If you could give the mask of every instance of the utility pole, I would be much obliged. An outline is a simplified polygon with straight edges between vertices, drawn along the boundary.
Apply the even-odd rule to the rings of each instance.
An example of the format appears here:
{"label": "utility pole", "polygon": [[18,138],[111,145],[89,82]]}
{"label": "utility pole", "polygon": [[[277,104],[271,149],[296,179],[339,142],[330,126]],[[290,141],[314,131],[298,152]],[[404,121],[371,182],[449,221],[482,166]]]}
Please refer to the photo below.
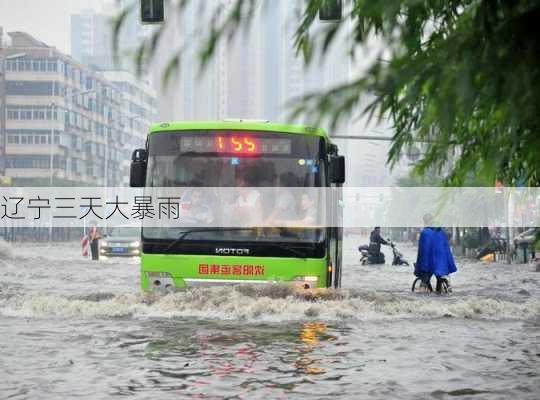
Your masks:
{"label": "utility pole", "polygon": [[7,83],[6,74],[6,59],[3,44],[3,28],[0,26],[0,129],[1,133],[0,142],[0,178],[6,177],[7,161],[7,148],[6,113],[7,108],[6,106],[7,94],[6,81]]}

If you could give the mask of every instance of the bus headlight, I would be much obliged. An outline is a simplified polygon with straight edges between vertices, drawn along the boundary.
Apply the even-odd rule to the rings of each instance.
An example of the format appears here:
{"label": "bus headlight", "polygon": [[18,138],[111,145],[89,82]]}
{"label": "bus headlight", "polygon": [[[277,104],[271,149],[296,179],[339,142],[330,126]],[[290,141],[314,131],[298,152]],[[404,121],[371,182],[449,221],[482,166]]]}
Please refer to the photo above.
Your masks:
{"label": "bus headlight", "polygon": [[146,272],[146,276],[149,283],[149,287],[154,290],[169,290],[175,287],[174,281],[172,277],[169,273],[163,272]]}
{"label": "bus headlight", "polygon": [[133,247],[139,247],[140,245],[140,241],[134,241],[130,243],[130,246]]}
{"label": "bus headlight", "polygon": [[297,276],[292,280],[295,281],[312,282],[317,282],[319,278],[318,276]]}
{"label": "bus headlight", "polygon": [[102,240],[101,243],[102,246],[108,246],[108,242],[106,240]]}

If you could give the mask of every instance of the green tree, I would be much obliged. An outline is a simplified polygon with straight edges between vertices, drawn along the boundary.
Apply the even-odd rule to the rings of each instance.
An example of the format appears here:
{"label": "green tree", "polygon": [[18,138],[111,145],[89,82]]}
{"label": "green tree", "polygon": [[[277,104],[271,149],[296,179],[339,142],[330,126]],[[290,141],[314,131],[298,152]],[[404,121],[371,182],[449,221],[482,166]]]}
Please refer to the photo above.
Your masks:
{"label": "green tree", "polygon": [[[302,18],[293,41],[298,53],[308,64],[327,53],[343,36],[338,33],[352,27],[346,34],[352,58],[358,56],[357,49],[376,38],[383,50],[365,73],[356,79],[327,91],[308,94],[295,104],[292,116],[305,115],[315,124],[327,120],[332,127],[354,114],[367,113],[375,118],[389,118],[394,128],[392,145],[388,155],[388,163],[392,167],[404,152],[417,141],[426,141],[423,154],[415,164],[414,172],[421,175],[429,170],[442,174],[445,184],[462,185],[470,178],[492,183],[499,178],[507,184],[526,183],[537,186],[540,182],[540,60],[540,0],[352,0],[346,3],[343,18],[316,31],[312,27],[318,19],[318,10],[327,0],[304,0]],[[205,66],[212,57],[220,40],[229,40],[248,25],[261,2],[271,7],[272,0],[235,0],[231,8],[217,7],[200,47],[201,68]],[[162,30],[158,30],[139,50],[139,61],[152,56]],[[181,51],[173,55],[166,76],[177,66],[182,55]],[[179,10],[183,9],[191,0],[178,1]],[[363,107],[365,96],[373,100],[367,107]],[[116,28],[122,25],[121,15],[116,22]]]}

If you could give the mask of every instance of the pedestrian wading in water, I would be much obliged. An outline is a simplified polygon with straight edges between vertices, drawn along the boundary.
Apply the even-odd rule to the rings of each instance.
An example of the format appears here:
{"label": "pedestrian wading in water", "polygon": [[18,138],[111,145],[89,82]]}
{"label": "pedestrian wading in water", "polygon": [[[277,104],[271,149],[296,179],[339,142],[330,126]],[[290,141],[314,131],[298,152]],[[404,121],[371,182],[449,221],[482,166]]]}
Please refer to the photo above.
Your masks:
{"label": "pedestrian wading in water", "polygon": [[93,260],[99,260],[99,240],[101,237],[97,228],[97,224],[95,222],[91,224],[91,227],[88,235],[89,237],[90,244],[90,248],[92,259]]}

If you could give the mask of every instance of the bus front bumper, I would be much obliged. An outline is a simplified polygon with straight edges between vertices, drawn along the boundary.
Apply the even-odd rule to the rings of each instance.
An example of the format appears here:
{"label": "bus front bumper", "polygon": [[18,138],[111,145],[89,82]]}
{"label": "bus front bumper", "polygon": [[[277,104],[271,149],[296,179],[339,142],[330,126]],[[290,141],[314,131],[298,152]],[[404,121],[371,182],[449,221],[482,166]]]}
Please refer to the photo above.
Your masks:
{"label": "bus front bumper", "polygon": [[298,276],[290,281],[266,280],[225,279],[207,278],[184,278],[180,280],[172,277],[169,273],[157,272],[146,272],[145,277],[148,284],[148,289],[153,290],[173,290],[177,288],[202,287],[222,286],[245,285],[268,285],[280,283],[288,283],[300,289],[312,289],[318,286],[319,276]]}

